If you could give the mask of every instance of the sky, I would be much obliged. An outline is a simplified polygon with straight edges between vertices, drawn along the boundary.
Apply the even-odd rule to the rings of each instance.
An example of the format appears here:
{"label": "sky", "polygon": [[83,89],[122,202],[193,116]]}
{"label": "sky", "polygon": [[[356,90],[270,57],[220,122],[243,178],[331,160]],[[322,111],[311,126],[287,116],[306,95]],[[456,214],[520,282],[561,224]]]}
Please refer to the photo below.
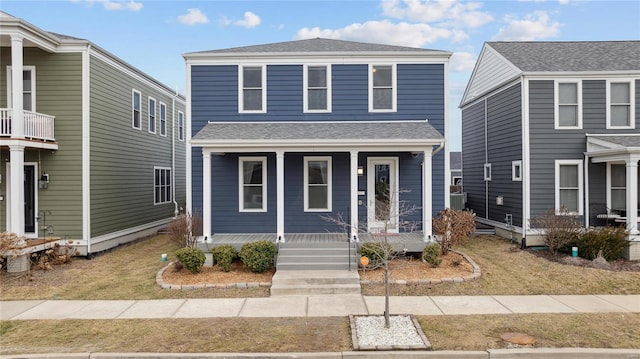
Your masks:
{"label": "sky", "polygon": [[52,1],[0,0],[0,10],[22,19],[44,30],[88,40],[180,92],[186,94],[186,66],[182,54],[192,52],[320,37],[452,51],[449,71],[449,151],[461,151],[461,111],[457,108],[484,41],[567,41],[640,40],[640,1],[529,0],[489,1],[431,0],[368,0],[350,1],[300,0],[296,1],[138,0],[58,0]]}

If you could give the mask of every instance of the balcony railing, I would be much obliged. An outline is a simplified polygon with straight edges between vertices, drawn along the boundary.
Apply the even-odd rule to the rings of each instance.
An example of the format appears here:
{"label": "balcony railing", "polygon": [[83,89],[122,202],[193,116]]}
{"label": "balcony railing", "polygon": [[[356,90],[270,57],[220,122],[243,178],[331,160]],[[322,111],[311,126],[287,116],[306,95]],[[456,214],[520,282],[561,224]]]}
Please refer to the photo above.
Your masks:
{"label": "balcony railing", "polygon": [[[50,141],[55,141],[54,130],[54,123],[55,117],[50,115],[25,110],[23,111],[24,127],[24,138],[35,139]],[[0,110],[0,137],[11,137],[12,133],[12,109],[2,108]]]}

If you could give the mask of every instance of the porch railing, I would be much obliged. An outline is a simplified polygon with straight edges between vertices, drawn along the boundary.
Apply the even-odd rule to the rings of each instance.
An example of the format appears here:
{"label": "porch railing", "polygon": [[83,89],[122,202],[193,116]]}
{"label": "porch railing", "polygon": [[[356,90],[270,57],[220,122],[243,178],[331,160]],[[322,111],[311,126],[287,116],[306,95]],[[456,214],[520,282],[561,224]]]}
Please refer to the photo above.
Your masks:
{"label": "porch railing", "polygon": [[[25,110],[23,111],[24,127],[24,137],[27,138],[44,140],[49,141],[55,141],[54,128],[54,123],[55,117],[50,115]],[[0,137],[10,137],[12,134],[12,117],[13,109],[1,108],[0,111]]]}

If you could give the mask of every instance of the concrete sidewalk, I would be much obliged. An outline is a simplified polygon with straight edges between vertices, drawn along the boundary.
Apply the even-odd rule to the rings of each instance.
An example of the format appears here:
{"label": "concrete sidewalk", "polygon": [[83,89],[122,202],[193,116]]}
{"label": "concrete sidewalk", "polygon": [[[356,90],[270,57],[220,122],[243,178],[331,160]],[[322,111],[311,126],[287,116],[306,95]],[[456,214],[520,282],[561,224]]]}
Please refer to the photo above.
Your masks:
{"label": "concrete sidewalk", "polygon": [[[290,296],[247,298],[181,299],[147,300],[56,300],[4,301],[0,302],[0,320],[84,319],[122,319],[244,317],[323,317],[365,314],[382,314],[384,309],[384,296],[338,295],[318,295],[316,296]],[[505,314],[540,313],[583,313],[616,312],[640,313],[640,295],[556,295],[506,296],[395,296],[390,298],[390,311],[395,314],[434,315]]]}

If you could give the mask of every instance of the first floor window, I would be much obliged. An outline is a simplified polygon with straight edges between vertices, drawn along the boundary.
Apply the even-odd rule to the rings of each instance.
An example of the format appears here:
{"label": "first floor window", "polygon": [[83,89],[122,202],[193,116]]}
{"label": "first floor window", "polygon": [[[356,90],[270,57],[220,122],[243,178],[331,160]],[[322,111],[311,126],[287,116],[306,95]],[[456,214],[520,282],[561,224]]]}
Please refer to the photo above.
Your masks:
{"label": "first floor window", "polygon": [[266,157],[241,157],[239,161],[239,175],[240,179],[239,202],[240,211],[247,211],[262,212],[266,211],[266,196],[267,168]]}
{"label": "first floor window", "polygon": [[161,102],[160,105],[160,135],[165,136],[166,136],[166,106],[165,104]]}
{"label": "first floor window", "polygon": [[610,208],[613,210],[618,210],[618,211],[626,209],[626,166],[623,164],[611,164],[610,169]]}
{"label": "first floor window", "polygon": [[154,204],[158,204],[169,203],[172,201],[171,170],[170,168],[160,168],[156,167],[154,170]]}
{"label": "first floor window", "polygon": [[330,157],[305,157],[304,162],[304,197],[305,211],[331,211],[332,204],[331,197],[331,187],[332,169]]}
{"label": "first floor window", "polygon": [[559,212],[567,211],[568,213],[582,215],[582,209],[583,177],[582,172],[582,162],[579,160],[556,160],[556,211]]}

